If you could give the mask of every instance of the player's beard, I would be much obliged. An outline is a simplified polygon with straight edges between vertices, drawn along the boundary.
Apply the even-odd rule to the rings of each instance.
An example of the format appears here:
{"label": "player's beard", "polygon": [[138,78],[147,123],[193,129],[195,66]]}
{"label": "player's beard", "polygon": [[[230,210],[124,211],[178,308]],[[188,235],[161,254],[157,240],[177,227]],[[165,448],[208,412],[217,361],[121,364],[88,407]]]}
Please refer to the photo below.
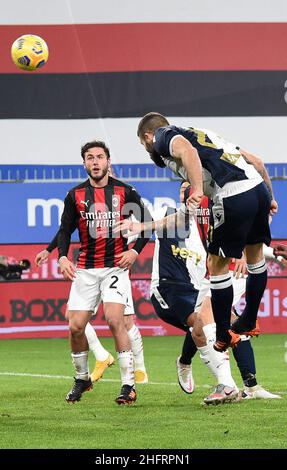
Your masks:
{"label": "player's beard", "polygon": [[92,180],[98,183],[99,182],[106,176],[109,170],[109,164],[107,163],[106,167],[100,171],[97,175],[98,176],[93,176],[92,174],[92,170],[89,170],[86,168],[87,173]]}
{"label": "player's beard", "polygon": [[158,153],[154,150],[150,152],[149,153],[150,157],[152,160],[156,165],[157,166],[162,168],[166,167],[165,163],[164,162]]}

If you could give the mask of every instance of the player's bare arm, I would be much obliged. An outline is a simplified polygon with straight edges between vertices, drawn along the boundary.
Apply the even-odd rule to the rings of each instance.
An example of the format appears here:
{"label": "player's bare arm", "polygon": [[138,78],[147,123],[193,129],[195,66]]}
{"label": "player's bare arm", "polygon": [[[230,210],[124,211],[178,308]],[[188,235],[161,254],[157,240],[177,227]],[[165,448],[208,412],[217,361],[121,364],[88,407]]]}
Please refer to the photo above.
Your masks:
{"label": "player's bare arm", "polygon": [[161,232],[165,229],[174,228],[175,226],[180,227],[184,227],[186,223],[186,211],[179,210],[175,213],[170,215],[156,221],[140,222],[133,222],[127,219],[122,220],[117,222],[114,227],[114,233],[118,233],[121,232],[124,238],[128,238],[131,236],[143,233],[144,234],[150,234],[151,235],[153,231]]}
{"label": "player's bare arm", "polygon": [[[142,250],[150,239],[152,232],[151,224],[153,219],[149,211],[143,202],[140,196],[133,187],[131,188],[128,199],[128,202],[135,204],[137,210],[132,210],[132,213],[129,217],[117,222],[114,227],[113,232],[115,233],[120,233],[125,238],[135,237],[135,242],[131,249],[124,252],[116,256],[117,262],[116,264],[121,268],[130,268],[135,261],[137,256]],[[149,227],[145,233],[145,223]],[[138,233],[142,236],[137,237]]]}
{"label": "player's bare arm", "polygon": [[193,147],[189,141],[180,135],[173,139],[172,146],[172,151],[174,158],[180,159],[183,165],[187,172],[188,179],[191,184],[193,189],[193,194],[188,198],[188,203],[198,206],[203,196],[202,168],[199,156],[197,150]]}
{"label": "player's bare arm", "polygon": [[275,214],[278,210],[278,204],[275,200],[271,181],[266,168],[263,162],[259,157],[244,150],[240,148],[240,151],[242,155],[248,163],[252,164],[264,180],[270,193],[271,199],[270,211],[271,215]]}

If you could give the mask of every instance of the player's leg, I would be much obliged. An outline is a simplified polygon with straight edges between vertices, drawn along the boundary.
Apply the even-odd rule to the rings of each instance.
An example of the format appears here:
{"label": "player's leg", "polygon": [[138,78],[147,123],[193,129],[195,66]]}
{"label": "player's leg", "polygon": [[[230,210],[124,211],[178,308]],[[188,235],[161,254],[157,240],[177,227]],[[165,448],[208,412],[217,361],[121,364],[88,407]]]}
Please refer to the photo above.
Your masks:
{"label": "player's leg", "polygon": [[104,311],[105,317],[114,338],[118,361],[120,369],[122,387],[120,394],[115,401],[119,404],[130,404],[136,400],[136,394],[134,386],[135,381],[134,372],[133,355],[130,340],[124,322],[124,309],[126,305],[108,302],[104,302]]}
{"label": "player's leg", "polygon": [[213,254],[209,254],[208,259],[208,267],[210,274],[211,301],[216,327],[216,337],[217,339],[213,346],[219,351],[224,350],[231,344],[231,337],[229,332],[230,328],[230,314],[233,298],[233,294],[232,279],[229,272],[229,268],[230,258],[224,258]]}
{"label": "player's leg", "polygon": [[143,339],[139,329],[136,325],[134,321],[134,307],[133,303],[132,294],[131,282],[129,282],[129,287],[127,303],[125,309],[124,314],[124,318],[125,324],[131,343],[133,355],[135,371],[135,383],[142,384],[148,383],[148,376],[146,370],[144,359]]}
{"label": "player's leg", "polygon": [[211,218],[211,225],[213,229],[210,231],[209,256],[208,261],[209,267],[212,298],[212,305],[213,313],[217,328],[216,335],[217,339],[214,345],[215,349],[219,351],[223,351],[229,346],[232,341],[232,334],[230,330],[230,315],[233,299],[233,289],[231,276],[229,272],[229,264],[230,258],[240,259],[242,255],[243,250],[247,243],[247,238],[253,225],[258,209],[258,199],[254,188],[251,190],[228,197],[223,197],[216,195],[212,209]]}
{"label": "player's leg", "polygon": [[178,381],[181,388],[185,393],[189,394],[193,393],[195,386],[192,370],[192,360],[197,351],[197,348],[192,337],[191,333],[194,322],[194,315],[193,311],[195,307],[198,292],[192,285],[184,286],[171,286],[173,285],[163,288],[159,287],[160,292],[163,294],[170,306],[168,311],[163,309],[159,316],[162,319],[168,323],[186,332],[182,347],[181,353],[176,360],[176,366]]}
{"label": "player's leg", "polygon": [[184,365],[191,365],[192,360],[195,355],[197,351],[197,348],[195,344],[192,336],[192,332],[193,326],[190,325],[191,321],[191,317],[192,319],[192,325],[194,325],[194,313],[193,313],[189,315],[189,319],[188,324],[189,328],[186,330],[186,334],[183,342],[181,354],[179,357],[179,363],[183,364]]}
{"label": "player's leg", "polygon": [[[192,360],[198,350],[192,336],[192,330],[194,325],[195,317],[194,311],[197,295],[193,292],[191,292],[190,296],[187,296],[187,302],[186,309],[188,308],[193,311],[185,319],[184,316],[181,320],[183,326],[188,328],[185,337],[182,348],[181,355],[177,358],[176,362],[178,381],[183,391],[190,394],[194,391],[195,384],[194,382],[192,370]],[[182,294],[178,300],[183,300]]]}
{"label": "player's leg", "polygon": [[[256,372],[254,352],[250,341],[248,336],[242,335],[240,337],[241,339],[236,348],[233,348],[233,355],[237,364],[239,370],[245,387],[252,387],[257,384],[256,379]],[[231,317],[231,325],[239,317],[234,306],[237,304],[241,297],[245,294],[246,288],[246,276],[242,276],[238,278],[233,277],[234,298],[233,303],[233,307]]]}
{"label": "player's leg", "polygon": [[97,294],[97,281],[93,275],[87,270],[77,270],[76,277],[71,287],[68,303],[68,312],[69,330],[72,361],[76,372],[74,385],[66,397],[66,402],[72,402],[79,401],[83,392],[92,389],[92,383],[89,375],[88,360],[88,344],[85,332],[86,325],[90,319],[96,302]]}
{"label": "player's leg", "polygon": [[223,352],[219,352],[214,349],[213,345],[216,339],[216,326],[213,318],[210,297],[206,296],[199,311],[196,315],[195,324],[192,332],[194,340],[197,345],[201,359],[208,368],[212,375],[216,376],[217,384],[214,391],[203,400],[207,404],[214,404],[228,402],[232,401],[238,398],[238,392],[239,392],[231,373],[229,357],[228,351]]}
{"label": "player's leg", "polygon": [[[96,360],[94,368],[91,374],[91,379],[93,383],[99,380],[103,375],[104,371],[115,363],[115,359],[103,346],[98,337],[94,328],[90,322],[86,326],[85,333],[88,341],[89,349],[93,354]],[[93,319],[97,313],[99,306],[101,302],[100,297],[94,310]]]}
{"label": "player's leg", "polygon": [[96,360],[101,361],[101,362],[107,360],[109,356],[109,352],[105,349],[99,339],[95,330],[93,326],[90,322],[88,322],[85,329],[85,334],[87,338],[89,349],[93,354],[95,356]]}
{"label": "player's leg", "polygon": [[262,297],[267,284],[267,267],[263,253],[263,243],[252,245],[247,245],[245,251],[246,251],[248,275],[246,283],[246,306],[241,316],[232,324],[232,331],[242,334],[249,333],[253,336],[259,333],[258,328],[256,328],[256,321],[259,308]]}
{"label": "player's leg", "polygon": [[181,355],[177,358],[176,363],[178,382],[180,386],[184,392],[189,394],[193,393],[195,385],[192,372],[192,360],[197,351],[197,349],[192,336],[190,329],[186,333],[186,335],[183,343]]}
{"label": "player's leg", "polygon": [[91,323],[87,323],[85,330],[85,334],[87,338],[89,349],[92,352],[96,359],[96,362],[93,370],[91,374],[91,379],[93,383],[97,381],[102,377],[105,370],[109,367],[113,365],[115,361],[114,357],[104,348],[98,337],[94,328]]}
{"label": "player's leg", "polygon": [[233,349],[233,354],[240,372],[243,381],[244,387],[242,394],[242,399],[276,399],[281,398],[279,395],[271,393],[265,389],[257,383],[255,357],[253,348],[251,342],[250,338],[243,335],[241,337],[241,341],[238,345],[238,347]]}
{"label": "player's leg", "polygon": [[164,321],[186,332],[181,354],[176,360],[177,375],[179,384],[183,391],[190,394],[194,391],[194,381],[192,373],[192,359],[196,353],[197,349],[194,342],[189,328],[193,326],[193,312],[195,305],[198,291],[196,291],[191,284],[186,286],[168,285],[162,285],[154,289],[151,297],[151,301],[158,316]]}
{"label": "player's leg", "polygon": [[87,311],[74,310],[69,310],[68,313],[70,335],[71,353],[72,361],[75,371],[75,381],[72,388],[66,397],[66,401],[73,403],[80,400],[83,392],[92,389],[92,383],[89,375],[88,358],[88,345],[85,333],[85,327],[91,316],[91,312]]}
{"label": "player's leg", "polygon": [[134,372],[133,355],[131,347],[131,343],[125,326],[124,317],[124,310],[126,305],[129,279],[127,271],[119,268],[107,268],[102,276],[101,289],[101,294],[103,301],[103,307],[106,320],[114,339],[120,370],[122,387],[121,392],[115,401],[119,404],[130,404],[136,400],[136,392],[134,386]]}
{"label": "player's leg", "polygon": [[252,224],[247,234],[246,245],[246,252],[248,275],[246,285],[246,306],[241,316],[231,327],[234,332],[243,334],[250,331],[256,327],[256,321],[259,307],[267,282],[267,268],[263,254],[263,242],[268,246],[270,243],[271,237],[269,223],[270,197],[265,184],[263,183],[253,189],[254,199],[256,196],[257,211]]}
{"label": "player's leg", "polygon": [[[280,396],[270,393],[257,383],[255,357],[253,348],[249,336],[241,335],[241,340],[237,347],[233,349],[233,354],[240,372],[243,381],[244,387],[242,394],[243,399],[257,398],[266,399],[282,398]],[[238,279],[233,278],[234,296],[234,304],[235,306],[245,292],[246,286],[246,277],[242,277]],[[231,324],[239,316],[234,307],[233,308],[233,312],[231,318]]]}
{"label": "player's leg", "polygon": [[[114,359],[112,355],[105,349],[100,341],[94,328],[90,322],[88,322],[85,329],[85,333],[88,343],[89,349],[93,354],[96,359],[96,362],[106,362],[108,366],[114,364]],[[93,375],[97,367],[97,363],[94,370],[91,375],[91,378],[93,382],[99,379],[102,375],[102,374],[94,380]],[[94,315],[96,314],[99,306],[100,302],[99,302],[94,311]],[[68,308],[65,313],[65,317],[68,321]]]}

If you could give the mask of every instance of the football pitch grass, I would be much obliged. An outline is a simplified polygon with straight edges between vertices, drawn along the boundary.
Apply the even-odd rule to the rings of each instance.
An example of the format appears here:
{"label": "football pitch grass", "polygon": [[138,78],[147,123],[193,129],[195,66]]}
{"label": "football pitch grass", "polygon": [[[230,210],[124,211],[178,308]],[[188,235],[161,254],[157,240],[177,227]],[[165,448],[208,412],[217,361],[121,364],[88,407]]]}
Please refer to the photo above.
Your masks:
{"label": "football pitch grass", "polygon": [[[210,391],[215,382],[201,362],[198,353],[193,361],[193,366],[196,389],[192,395],[184,394],[177,383],[175,360],[181,348],[183,337],[152,337],[144,338],[145,357],[150,383],[137,386],[138,400],[133,406],[118,406],[114,401],[120,390],[119,371],[117,364],[106,371],[102,380],[95,385],[93,390],[84,394],[80,402],[73,405],[65,403],[65,396],[73,382],[73,372],[67,340],[59,339],[27,340],[3,340],[0,344],[1,353],[0,378],[0,425],[0,449],[198,449],[256,449],[287,448],[287,406],[286,383],[287,373],[286,335],[263,335],[253,341],[256,356],[258,382],[270,391],[282,394],[282,400],[248,400],[237,403],[214,406],[203,405],[202,400]],[[112,340],[106,337],[102,342],[112,354],[114,349]],[[237,383],[242,384],[232,356],[232,366]],[[90,369],[95,365],[90,353]]]}

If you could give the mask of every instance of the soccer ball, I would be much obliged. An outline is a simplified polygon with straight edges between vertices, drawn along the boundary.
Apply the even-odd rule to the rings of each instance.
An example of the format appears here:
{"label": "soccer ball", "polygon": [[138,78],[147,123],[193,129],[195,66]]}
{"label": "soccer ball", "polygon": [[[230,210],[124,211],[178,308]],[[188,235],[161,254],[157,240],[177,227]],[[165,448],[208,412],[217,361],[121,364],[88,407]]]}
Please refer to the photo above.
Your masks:
{"label": "soccer ball", "polygon": [[41,37],[31,34],[23,35],[15,40],[11,48],[11,56],[14,63],[18,68],[29,71],[32,71],[44,66],[48,59],[49,54],[48,47],[45,41]]}

